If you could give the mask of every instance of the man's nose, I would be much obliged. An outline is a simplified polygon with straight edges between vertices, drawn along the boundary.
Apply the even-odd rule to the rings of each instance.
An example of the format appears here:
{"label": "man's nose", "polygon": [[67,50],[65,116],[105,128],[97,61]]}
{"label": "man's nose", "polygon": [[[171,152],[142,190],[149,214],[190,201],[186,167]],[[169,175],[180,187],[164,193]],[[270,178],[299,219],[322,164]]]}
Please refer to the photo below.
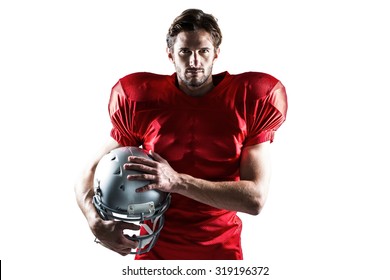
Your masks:
{"label": "man's nose", "polygon": [[197,53],[196,52],[195,50],[191,55],[190,58],[190,66],[193,67],[198,67],[199,63],[199,57]]}

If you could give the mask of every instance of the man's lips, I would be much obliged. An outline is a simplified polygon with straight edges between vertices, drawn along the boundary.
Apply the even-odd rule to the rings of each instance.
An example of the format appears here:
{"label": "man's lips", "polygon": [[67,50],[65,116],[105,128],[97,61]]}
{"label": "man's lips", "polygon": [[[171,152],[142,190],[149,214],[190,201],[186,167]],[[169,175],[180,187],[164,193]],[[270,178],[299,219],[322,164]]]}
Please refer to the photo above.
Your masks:
{"label": "man's lips", "polygon": [[186,73],[193,74],[202,73],[204,70],[200,68],[190,68],[192,69],[188,69],[187,68]]}

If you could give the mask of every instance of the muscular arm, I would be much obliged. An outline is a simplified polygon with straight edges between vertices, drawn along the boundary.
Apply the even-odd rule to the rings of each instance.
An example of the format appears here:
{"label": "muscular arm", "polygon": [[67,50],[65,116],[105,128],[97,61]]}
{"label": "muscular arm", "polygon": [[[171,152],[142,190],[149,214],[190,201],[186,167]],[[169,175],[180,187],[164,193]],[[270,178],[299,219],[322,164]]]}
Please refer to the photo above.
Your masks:
{"label": "muscular arm", "polygon": [[176,192],[217,208],[237,211],[255,215],[259,214],[264,204],[267,197],[270,173],[269,154],[269,142],[262,144],[248,147],[243,150],[242,154],[240,170],[240,181],[224,182],[213,182],[197,179],[186,175],[182,175],[182,183],[178,185]]}
{"label": "muscular arm", "polygon": [[181,194],[185,196],[217,208],[243,212],[254,215],[259,214],[267,198],[270,175],[270,157],[269,153],[270,145],[269,141],[256,145],[243,148],[240,167],[241,181],[212,182],[200,179],[184,174],[176,173],[164,159],[154,153],[151,154],[157,161],[157,163],[146,162],[141,159],[135,158],[131,158],[130,163],[125,165],[125,168],[134,169],[149,173],[147,174],[129,176],[129,179],[142,179],[154,181],[153,183],[146,186],[140,190],[156,189]]}
{"label": "muscular arm", "polygon": [[92,203],[94,193],[93,184],[94,173],[98,163],[101,158],[107,153],[113,149],[119,147],[119,144],[113,140],[110,139],[101,149],[88,164],[83,171],[79,179],[76,183],[74,188],[78,205],[89,222],[90,218],[96,218],[98,215]]}
{"label": "muscular arm", "polygon": [[76,183],[74,188],[78,205],[86,218],[93,234],[100,240],[99,242],[104,246],[122,255],[126,255],[130,253],[132,249],[137,248],[137,243],[126,238],[126,237],[123,231],[126,229],[133,230],[138,230],[140,226],[129,223],[114,221],[107,221],[102,219],[96,210],[92,202],[94,193],[93,182],[95,170],[100,159],[111,150],[120,146],[117,142],[112,139],[110,139],[90,162],[85,169]]}

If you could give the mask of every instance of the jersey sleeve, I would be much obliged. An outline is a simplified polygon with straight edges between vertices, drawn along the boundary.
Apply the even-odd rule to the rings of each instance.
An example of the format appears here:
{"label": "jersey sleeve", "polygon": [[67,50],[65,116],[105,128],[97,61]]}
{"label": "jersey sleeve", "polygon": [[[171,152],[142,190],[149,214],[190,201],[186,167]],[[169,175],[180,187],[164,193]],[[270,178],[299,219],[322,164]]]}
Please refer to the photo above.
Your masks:
{"label": "jersey sleeve", "polygon": [[137,135],[133,133],[133,120],[134,114],[132,114],[135,106],[133,102],[129,101],[119,80],[112,89],[108,107],[109,111],[109,115],[111,120],[112,126],[111,133],[111,137],[123,146],[138,146],[142,143],[137,136]]}
{"label": "jersey sleeve", "polygon": [[248,135],[244,145],[247,146],[253,145],[268,141],[273,142],[275,132],[282,124],[285,121],[287,112],[287,97],[285,89],[281,82],[277,82],[275,86],[264,96],[254,101],[251,105],[252,110],[250,110],[253,114],[249,117],[250,121],[248,127]]}

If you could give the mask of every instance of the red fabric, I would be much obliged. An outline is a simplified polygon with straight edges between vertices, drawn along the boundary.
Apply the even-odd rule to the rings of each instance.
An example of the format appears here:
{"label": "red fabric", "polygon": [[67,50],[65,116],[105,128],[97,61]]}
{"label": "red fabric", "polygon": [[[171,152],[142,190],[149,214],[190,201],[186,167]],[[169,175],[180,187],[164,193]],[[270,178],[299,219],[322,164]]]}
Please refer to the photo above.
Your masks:
{"label": "red fabric", "polygon": [[[213,181],[239,180],[239,169],[241,149],[246,146],[274,140],[274,133],[285,120],[287,109],[287,99],[283,85],[276,79],[268,74],[252,72],[234,75],[225,72],[213,76],[215,87],[212,91],[201,97],[190,97],[176,87],[176,73],[170,76],[147,73],[139,73],[131,74],[119,80],[113,88],[109,104],[109,112],[113,126],[111,136],[123,146],[142,146],[148,150],[153,150],[166,159],[177,172],[189,174],[195,177]],[[173,193],[171,206],[165,215],[166,221],[156,245],[150,253],[137,257],[144,259],[242,259],[240,239],[241,223],[235,212],[217,209]]]}

